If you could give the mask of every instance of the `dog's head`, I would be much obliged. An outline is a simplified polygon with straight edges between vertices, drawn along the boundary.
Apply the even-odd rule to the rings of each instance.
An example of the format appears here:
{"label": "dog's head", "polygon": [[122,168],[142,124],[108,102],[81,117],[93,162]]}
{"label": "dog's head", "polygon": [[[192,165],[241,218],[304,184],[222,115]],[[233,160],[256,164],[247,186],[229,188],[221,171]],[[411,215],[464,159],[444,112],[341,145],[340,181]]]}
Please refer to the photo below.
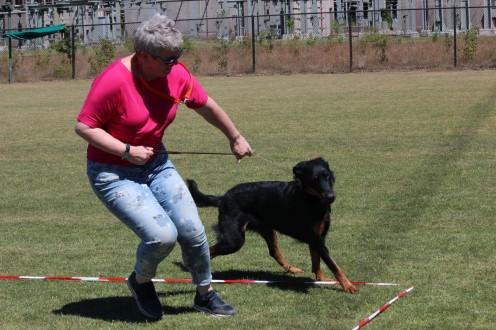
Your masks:
{"label": "dog's head", "polygon": [[335,195],[333,187],[335,180],[334,174],[330,168],[328,162],[319,157],[311,160],[299,162],[293,169],[294,179],[297,184],[302,190],[311,195],[315,196],[324,201],[331,203],[335,200]]}

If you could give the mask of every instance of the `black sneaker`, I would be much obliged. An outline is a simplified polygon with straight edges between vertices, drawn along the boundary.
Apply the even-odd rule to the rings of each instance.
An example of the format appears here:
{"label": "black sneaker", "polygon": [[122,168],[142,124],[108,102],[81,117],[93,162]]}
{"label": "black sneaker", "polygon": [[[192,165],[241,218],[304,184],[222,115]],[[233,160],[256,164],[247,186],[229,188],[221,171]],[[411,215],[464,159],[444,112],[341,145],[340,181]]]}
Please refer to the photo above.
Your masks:
{"label": "black sneaker", "polygon": [[234,308],[227,304],[219,297],[215,291],[210,291],[202,297],[197,290],[196,291],[193,308],[198,311],[205,312],[217,317],[226,317],[235,315],[235,311]]}
{"label": "black sneaker", "polygon": [[127,284],[136,301],[139,311],[146,317],[150,319],[157,320],[161,318],[163,313],[162,310],[162,306],[160,302],[152,282],[140,284],[136,281],[136,275],[134,271],[129,277],[127,281]]}

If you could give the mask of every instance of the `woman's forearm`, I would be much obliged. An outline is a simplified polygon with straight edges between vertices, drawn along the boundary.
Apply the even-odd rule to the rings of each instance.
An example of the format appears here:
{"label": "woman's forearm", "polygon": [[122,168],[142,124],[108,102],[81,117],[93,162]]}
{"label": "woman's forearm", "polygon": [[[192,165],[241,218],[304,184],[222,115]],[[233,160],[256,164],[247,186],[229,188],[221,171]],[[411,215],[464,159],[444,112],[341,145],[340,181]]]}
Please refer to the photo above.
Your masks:
{"label": "woman's forearm", "polygon": [[250,145],[240,133],[228,115],[214,100],[209,97],[205,106],[204,106],[196,111],[208,122],[223,132],[225,136],[229,139],[232,152],[239,159],[245,156],[251,156],[253,152]]}
{"label": "woman's forearm", "polygon": [[99,149],[107,153],[115,155],[120,157],[124,152],[127,146],[123,142],[115,138],[108,133],[102,129],[98,128],[92,128],[78,121],[75,128],[75,132],[90,144]]}
{"label": "woman's forearm", "polygon": [[231,141],[235,141],[240,135],[240,134],[236,127],[230,118],[225,112],[214,100],[209,97],[206,104],[201,108],[197,109],[197,113],[198,113],[208,122],[217,128]]}
{"label": "woman's forearm", "polygon": [[107,153],[123,158],[136,165],[143,165],[156,153],[152,147],[142,146],[131,146],[127,147],[127,144],[114,137],[101,128],[92,128],[78,121],[75,128],[76,133],[93,146]]}

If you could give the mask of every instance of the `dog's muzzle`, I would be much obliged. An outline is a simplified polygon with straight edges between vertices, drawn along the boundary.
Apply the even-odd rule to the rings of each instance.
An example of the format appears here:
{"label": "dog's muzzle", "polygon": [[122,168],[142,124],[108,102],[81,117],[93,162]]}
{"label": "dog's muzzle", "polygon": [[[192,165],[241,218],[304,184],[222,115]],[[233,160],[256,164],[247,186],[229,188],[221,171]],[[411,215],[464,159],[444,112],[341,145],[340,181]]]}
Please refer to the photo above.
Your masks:
{"label": "dog's muzzle", "polygon": [[333,203],[335,199],[335,194],[332,192],[324,192],[321,194],[321,198],[327,200],[325,201],[329,201],[329,203]]}

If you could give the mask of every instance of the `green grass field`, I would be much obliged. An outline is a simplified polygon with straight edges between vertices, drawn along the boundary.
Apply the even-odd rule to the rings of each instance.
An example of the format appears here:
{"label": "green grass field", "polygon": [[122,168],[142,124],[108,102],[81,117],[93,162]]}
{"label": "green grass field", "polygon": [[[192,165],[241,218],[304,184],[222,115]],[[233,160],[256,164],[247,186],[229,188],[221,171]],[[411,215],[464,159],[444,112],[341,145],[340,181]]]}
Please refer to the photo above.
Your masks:
{"label": "green grass field", "polygon": [[[337,174],[337,199],[333,208],[333,225],[327,241],[332,255],[352,280],[397,282],[400,287],[362,287],[357,295],[346,294],[336,287],[314,287],[216,284],[223,298],[237,308],[237,317],[218,320],[192,311],[193,286],[156,284],[166,316],[158,323],[146,323],[140,316],[124,283],[0,281],[0,329],[349,329],[409,285],[416,289],[368,325],[365,329],[494,329],[495,319],[496,228],[494,223],[496,183],[496,71],[468,71],[443,73],[375,73],[367,74],[222,77],[200,79],[211,95],[229,112],[260,157],[245,158],[238,166],[233,158],[183,155],[171,157],[184,178],[195,178],[205,192],[222,193],[236,183],[261,180],[291,180],[291,168],[296,162],[322,154]],[[1,104],[0,119],[0,274],[88,276],[128,276],[133,265],[137,238],[107,211],[93,195],[85,175],[85,143],[73,133],[74,122],[89,85],[89,80],[0,85]],[[212,260],[214,278],[291,279],[268,255],[263,239],[251,233],[242,251]],[[183,107],[164,138],[170,150],[229,151],[225,138],[190,110]],[[281,249],[290,262],[308,271],[297,278],[312,279],[308,247],[282,236]],[[182,266],[179,247],[161,265],[157,277],[189,278]],[[211,242],[216,241],[211,225],[216,222],[216,210],[200,209]]]}

